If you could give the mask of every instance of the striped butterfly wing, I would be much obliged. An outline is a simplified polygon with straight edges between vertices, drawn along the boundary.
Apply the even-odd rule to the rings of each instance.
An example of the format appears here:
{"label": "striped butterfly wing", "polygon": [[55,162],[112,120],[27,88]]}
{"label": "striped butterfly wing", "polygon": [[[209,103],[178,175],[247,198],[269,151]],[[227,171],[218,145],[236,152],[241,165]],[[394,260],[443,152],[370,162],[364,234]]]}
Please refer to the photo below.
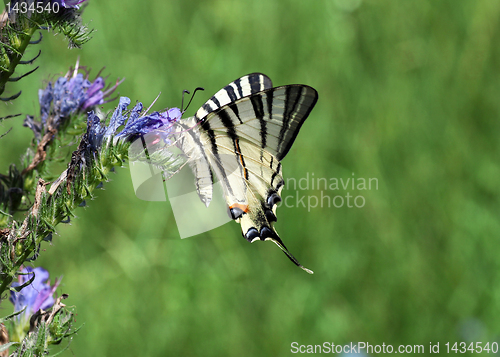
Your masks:
{"label": "striped butterfly wing", "polygon": [[[268,240],[274,241],[294,263],[311,274],[313,272],[302,266],[288,250],[273,227],[273,223],[277,221],[276,214],[276,204],[281,200],[280,195],[284,182],[282,177],[280,160],[285,157],[297,135],[300,128],[317,101],[317,92],[311,87],[300,85],[293,85],[271,88],[271,81],[263,74],[251,74],[229,84],[210,99],[186,125],[197,124],[189,135],[190,144],[183,148],[196,163],[191,164],[197,180],[196,185],[201,199],[207,204],[207,200],[211,195],[212,185],[216,177],[221,183],[231,217],[241,224],[243,236],[249,241]],[[242,91],[233,91],[241,82],[254,84],[242,86]]]}

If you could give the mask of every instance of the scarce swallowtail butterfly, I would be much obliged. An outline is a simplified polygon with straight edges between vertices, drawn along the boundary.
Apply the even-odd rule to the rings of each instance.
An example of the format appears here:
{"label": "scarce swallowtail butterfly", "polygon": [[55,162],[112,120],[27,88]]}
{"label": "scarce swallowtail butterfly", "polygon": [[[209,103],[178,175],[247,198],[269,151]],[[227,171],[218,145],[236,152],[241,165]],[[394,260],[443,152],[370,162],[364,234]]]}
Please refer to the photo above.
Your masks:
{"label": "scarce swallowtail butterfly", "polygon": [[272,225],[277,221],[276,204],[281,201],[280,194],[284,185],[281,161],[289,151],[302,125],[317,102],[318,95],[316,90],[306,85],[288,85],[273,88],[271,80],[265,74],[253,73],[235,80],[216,93],[196,112],[195,116],[177,122],[174,134],[176,145],[186,157],[196,179],[195,183],[198,195],[204,204],[208,206],[212,198],[213,185],[217,180],[221,184],[230,217],[240,223],[243,235],[250,243],[259,240],[270,240],[277,244],[293,263],[312,274],[312,271],[302,266],[286,247]]}

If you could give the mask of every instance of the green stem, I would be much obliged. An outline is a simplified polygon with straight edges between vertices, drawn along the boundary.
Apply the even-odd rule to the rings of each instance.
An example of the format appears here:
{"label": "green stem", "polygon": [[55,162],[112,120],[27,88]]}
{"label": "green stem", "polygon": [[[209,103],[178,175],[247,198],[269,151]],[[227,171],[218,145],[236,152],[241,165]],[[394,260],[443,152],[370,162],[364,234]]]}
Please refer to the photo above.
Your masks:
{"label": "green stem", "polygon": [[17,66],[22,58],[27,47],[31,39],[37,28],[33,27],[29,27],[26,31],[20,34],[11,35],[10,40],[10,46],[15,50],[9,57],[5,52],[4,56],[8,56],[9,62],[8,70],[0,72],[0,95],[4,93],[5,85],[14,72]]}

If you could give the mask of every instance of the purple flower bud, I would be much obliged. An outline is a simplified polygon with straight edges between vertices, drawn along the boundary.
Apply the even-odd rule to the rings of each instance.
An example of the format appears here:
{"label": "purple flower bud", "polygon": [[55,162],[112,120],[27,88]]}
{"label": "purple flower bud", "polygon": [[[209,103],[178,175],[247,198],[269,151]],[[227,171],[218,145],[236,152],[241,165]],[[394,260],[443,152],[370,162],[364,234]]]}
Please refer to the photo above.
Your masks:
{"label": "purple flower bud", "polygon": [[105,84],[103,77],[98,77],[88,88],[86,92],[86,98],[87,98],[81,106],[82,110],[86,110],[89,107],[102,104],[104,103],[104,94],[101,90],[104,88]]}
{"label": "purple flower bud", "polygon": [[38,93],[39,97],[39,101],[41,109],[40,110],[42,123],[45,124],[47,119],[50,112],[51,103],[53,100],[53,92],[52,94],[53,89],[50,81],[45,90],[41,89],[40,89]]}
{"label": "purple flower bud", "polygon": [[[126,97],[120,97],[118,106],[115,110],[110,120],[109,126],[107,128],[105,134],[106,136],[110,136],[114,135],[119,127],[124,124],[127,118],[122,114],[127,108],[130,103],[130,99]],[[142,111],[142,103],[138,103],[131,112],[130,117],[137,116],[139,115],[140,111]]]}
{"label": "purple flower bud", "polygon": [[22,288],[19,292],[11,291],[10,300],[14,305],[14,309],[16,312],[26,308],[23,314],[22,314],[26,320],[34,313],[40,309],[49,309],[54,303],[53,294],[61,281],[56,279],[55,284],[51,286],[47,280],[49,279],[49,275],[48,271],[40,267],[35,268],[27,267],[21,271],[26,275],[19,275],[19,281],[12,283],[12,287],[17,287],[23,285],[32,278],[34,273],[34,279],[32,283]]}
{"label": "purple flower bud", "polygon": [[87,98],[87,91],[91,84],[89,80],[83,78],[83,74],[79,73],[74,77],[70,78],[69,80],[65,77],[60,77],[56,82],[54,86],[54,112],[60,117],[66,117],[73,113],[80,108]]}
{"label": "purple flower bud", "polygon": [[66,76],[58,78],[53,85],[50,81],[45,89],[39,91],[39,100],[42,123],[45,124],[50,115],[54,118],[51,126],[57,126],[61,118],[65,118],[78,111],[85,112],[94,106],[104,104],[107,98],[117,87],[122,82],[117,82],[114,86],[104,92],[105,82],[102,77],[98,77],[91,83],[87,77],[80,73],[70,71]]}

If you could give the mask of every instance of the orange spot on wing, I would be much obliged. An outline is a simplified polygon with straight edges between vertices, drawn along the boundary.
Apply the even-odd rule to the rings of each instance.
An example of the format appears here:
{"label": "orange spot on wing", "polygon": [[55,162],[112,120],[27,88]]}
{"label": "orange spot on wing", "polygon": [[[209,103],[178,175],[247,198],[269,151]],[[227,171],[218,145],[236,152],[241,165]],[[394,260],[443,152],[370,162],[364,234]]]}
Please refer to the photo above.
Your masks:
{"label": "orange spot on wing", "polygon": [[237,208],[241,209],[243,212],[247,213],[249,209],[249,206],[248,205],[238,204],[240,203],[236,203],[234,204],[229,207],[230,209]]}

